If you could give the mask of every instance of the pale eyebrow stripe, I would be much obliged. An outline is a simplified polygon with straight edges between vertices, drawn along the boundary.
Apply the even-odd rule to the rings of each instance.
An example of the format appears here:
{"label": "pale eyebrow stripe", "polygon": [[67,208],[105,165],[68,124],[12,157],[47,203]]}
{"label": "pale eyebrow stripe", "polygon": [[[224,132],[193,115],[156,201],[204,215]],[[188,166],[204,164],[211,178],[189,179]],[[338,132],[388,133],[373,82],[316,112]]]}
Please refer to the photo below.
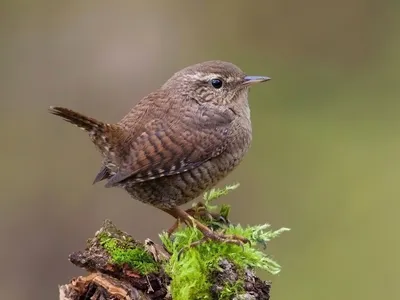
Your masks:
{"label": "pale eyebrow stripe", "polygon": [[[204,81],[208,81],[215,78],[221,78],[221,74],[211,73],[206,74],[198,72],[193,74],[189,74],[186,76],[195,79]],[[229,76],[231,77],[223,78],[222,78],[224,81],[229,82],[235,81],[238,78],[233,77]]]}

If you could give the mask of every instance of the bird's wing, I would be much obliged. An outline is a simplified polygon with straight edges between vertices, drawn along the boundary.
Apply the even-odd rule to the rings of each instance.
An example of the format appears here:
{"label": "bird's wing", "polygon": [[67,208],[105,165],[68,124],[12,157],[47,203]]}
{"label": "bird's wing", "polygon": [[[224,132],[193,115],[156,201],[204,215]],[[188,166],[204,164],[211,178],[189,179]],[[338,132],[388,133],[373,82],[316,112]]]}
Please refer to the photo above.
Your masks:
{"label": "bird's wing", "polygon": [[228,143],[227,138],[231,129],[234,114],[230,109],[224,108],[209,109],[206,107],[200,107],[193,118],[183,117],[170,123],[165,119],[154,119],[145,124],[143,131],[130,143],[129,151],[127,151],[119,165],[118,172],[108,180],[106,187],[111,187],[119,184],[128,179],[132,183],[146,181],[162,177],[181,173],[197,167],[206,161],[221,154],[225,149]]}

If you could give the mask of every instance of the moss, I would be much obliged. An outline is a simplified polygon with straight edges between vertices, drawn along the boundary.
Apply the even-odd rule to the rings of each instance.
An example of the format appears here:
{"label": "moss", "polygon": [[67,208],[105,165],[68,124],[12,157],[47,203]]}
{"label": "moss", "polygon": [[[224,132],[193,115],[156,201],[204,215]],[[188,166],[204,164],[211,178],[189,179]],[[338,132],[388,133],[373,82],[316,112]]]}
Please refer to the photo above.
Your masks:
{"label": "moss", "polygon": [[111,236],[105,232],[101,232],[97,237],[102,247],[106,250],[110,257],[111,262],[119,266],[123,266],[124,264],[128,264],[132,269],[143,275],[159,271],[159,267],[150,254],[146,251],[142,245],[136,244],[132,238],[121,239]]}
{"label": "moss", "polygon": [[239,295],[244,291],[243,282],[242,280],[239,280],[234,283],[226,283],[224,286],[222,291],[220,292],[219,297],[220,300],[228,300],[233,298],[234,296]]}
{"label": "moss", "polygon": [[[209,242],[205,242],[193,247],[189,247],[192,243],[200,240],[203,236],[201,232],[196,228],[190,227],[183,227],[178,230],[171,239],[165,234],[160,236],[167,250],[172,254],[170,259],[164,267],[166,272],[172,279],[170,288],[173,300],[194,299],[211,299],[211,294],[210,289],[212,284],[209,280],[213,272],[221,270],[220,263],[222,259],[225,259],[233,264],[240,275],[247,268],[257,268],[266,270],[272,274],[277,274],[280,270],[280,265],[257,246],[261,244],[265,247],[266,243],[288,229],[284,228],[275,231],[269,230],[269,224],[262,225],[243,227],[239,225],[229,225],[225,226],[225,233],[238,235],[249,239],[251,243],[241,246],[229,243]],[[243,280],[240,278],[234,282],[227,283],[219,294],[219,299],[230,299],[233,295],[237,295],[243,287]],[[211,201],[220,196],[237,187],[230,186],[223,190],[213,190],[207,193],[204,199],[209,210],[218,208],[210,205]],[[227,214],[229,210],[226,206],[222,206],[220,212]]]}

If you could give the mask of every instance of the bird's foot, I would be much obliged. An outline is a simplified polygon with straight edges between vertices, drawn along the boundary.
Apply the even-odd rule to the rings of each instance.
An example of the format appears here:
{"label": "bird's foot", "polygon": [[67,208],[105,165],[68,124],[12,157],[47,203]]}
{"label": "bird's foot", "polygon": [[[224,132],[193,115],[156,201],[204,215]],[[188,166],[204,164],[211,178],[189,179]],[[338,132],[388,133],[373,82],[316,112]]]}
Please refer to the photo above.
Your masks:
{"label": "bird's foot", "polygon": [[[197,220],[202,221],[204,221],[210,223],[214,222],[222,224],[229,224],[229,220],[228,220],[219,214],[217,213],[209,212],[207,208],[203,202],[197,202],[193,207],[186,210],[185,209],[185,213]],[[177,229],[182,221],[179,217],[173,225],[169,228],[167,232],[169,236],[173,234]]]}
{"label": "bird's foot", "polygon": [[[230,243],[244,247],[244,244],[251,242],[247,238],[239,236],[226,234],[212,230],[208,226],[204,224],[200,221],[195,218],[190,214],[193,210],[186,211],[178,207],[174,207],[170,209],[164,209],[164,211],[168,213],[174,217],[180,222],[181,221],[185,222],[187,226],[195,227],[202,233],[204,237],[198,241],[194,242],[187,247],[180,250],[178,257],[180,256],[183,251],[209,241],[213,241],[225,243]],[[177,227],[175,222],[175,224],[168,232],[169,235],[175,231]]]}
{"label": "bird's foot", "polygon": [[[203,224],[204,227],[200,227],[199,230],[204,234],[203,238],[199,240],[192,243],[187,247],[182,248],[178,253],[178,259],[180,258],[184,251],[188,250],[188,249],[196,247],[202,244],[210,241],[214,241],[222,243],[229,243],[234,244],[240,246],[244,249],[244,245],[248,243],[248,244],[252,244],[249,242],[251,241],[246,238],[241,236],[225,234],[213,231],[207,227],[206,228]],[[195,219],[194,222],[196,222]]]}
{"label": "bird's foot", "polygon": [[241,246],[243,247],[243,245],[249,243],[250,245],[250,240],[244,237],[240,236],[221,233],[213,231],[208,228],[207,229],[209,230],[203,230],[199,228],[202,232],[204,236],[201,240],[192,243],[190,246],[191,247],[198,245],[204,242],[210,241],[214,241],[224,243],[229,243]]}

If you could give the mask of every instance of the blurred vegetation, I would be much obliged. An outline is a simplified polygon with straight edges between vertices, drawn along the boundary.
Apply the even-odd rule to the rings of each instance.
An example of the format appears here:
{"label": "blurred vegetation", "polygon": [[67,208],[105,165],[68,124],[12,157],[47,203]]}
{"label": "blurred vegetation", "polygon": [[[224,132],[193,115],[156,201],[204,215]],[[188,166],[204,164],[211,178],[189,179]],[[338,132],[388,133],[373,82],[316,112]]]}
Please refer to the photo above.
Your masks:
{"label": "blurred vegetation", "polygon": [[247,224],[272,223],[274,227],[287,226],[293,231],[268,249],[286,270],[273,278],[272,299],[399,299],[400,240],[397,230],[399,226],[400,162],[397,158],[400,150],[400,84],[400,2],[363,0],[335,1],[209,1],[139,2],[19,0],[2,0],[0,4],[0,133],[1,140],[0,211],[1,263],[4,271],[0,276],[0,289],[4,298],[25,299],[32,295],[42,299],[57,298],[57,285],[66,282],[79,271],[67,262],[68,254],[82,245],[104,219],[108,218],[137,238],[157,238],[157,234],[170,226],[173,220],[162,212],[133,200],[121,190],[90,185],[100,165],[100,158],[84,133],[46,113],[48,105],[63,105],[109,122],[116,121],[139,99],[162,84],[172,73],[187,65],[208,59],[221,59],[234,62],[251,75],[265,75],[273,78],[269,83],[254,88],[250,94],[254,135],[252,148],[239,168],[222,183],[241,182],[241,189],[223,199],[233,206],[231,221]]}

